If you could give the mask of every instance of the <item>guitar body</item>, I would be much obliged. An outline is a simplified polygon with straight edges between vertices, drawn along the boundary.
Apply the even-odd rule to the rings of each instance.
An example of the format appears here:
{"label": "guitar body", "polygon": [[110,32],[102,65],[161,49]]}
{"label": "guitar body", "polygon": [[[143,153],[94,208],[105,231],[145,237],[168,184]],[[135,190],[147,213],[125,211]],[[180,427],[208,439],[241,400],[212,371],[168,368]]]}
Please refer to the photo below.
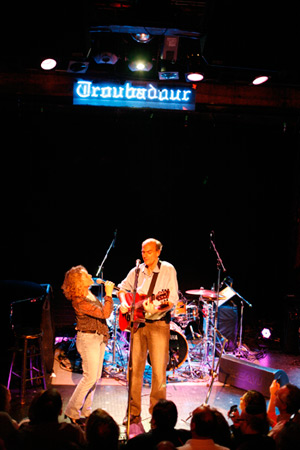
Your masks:
{"label": "guitar body", "polygon": [[[145,312],[143,307],[143,303],[148,297],[145,295],[140,295],[136,292],[135,303],[133,321],[135,324],[144,323],[145,321]],[[119,327],[122,331],[126,331],[124,330],[130,331],[130,324],[131,312],[130,310],[123,315],[119,309]],[[164,290],[159,292],[156,296],[151,296],[151,302],[155,299],[161,302],[161,310],[168,304],[169,290]],[[131,306],[133,302],[133,293],[126,293],[125,296],[127,304]]]}

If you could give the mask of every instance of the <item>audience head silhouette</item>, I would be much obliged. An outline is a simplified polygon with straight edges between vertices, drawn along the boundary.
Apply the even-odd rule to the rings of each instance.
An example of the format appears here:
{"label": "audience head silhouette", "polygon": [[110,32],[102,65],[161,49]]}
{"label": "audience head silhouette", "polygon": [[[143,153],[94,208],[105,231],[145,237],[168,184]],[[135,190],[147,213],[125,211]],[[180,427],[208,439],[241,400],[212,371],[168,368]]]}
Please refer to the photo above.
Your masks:
{"label": "audience head silhouette", "polygon": [[119,427],[115,420],[104,409],[98,408],[92,412],[88,419],[86,423],[86,437],[88,445],[88,449],[114,450],[118,448],[119,432]]}

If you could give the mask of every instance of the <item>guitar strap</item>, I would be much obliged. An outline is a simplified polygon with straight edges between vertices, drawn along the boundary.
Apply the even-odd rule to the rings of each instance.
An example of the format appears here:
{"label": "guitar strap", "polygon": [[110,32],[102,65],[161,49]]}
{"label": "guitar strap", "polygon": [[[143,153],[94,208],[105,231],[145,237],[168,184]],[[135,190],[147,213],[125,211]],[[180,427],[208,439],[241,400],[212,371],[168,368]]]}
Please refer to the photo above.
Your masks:
{"label": "guitar strap", "polygon": [[[152,278],[147,294],[147,297],[150,297],[153,293],[156,282],[159,272],[154,272]],[[157,265],[160,271],[161,263],[159,260]]]}
{"label": "guitar strap", "polygon": [[[153,275],[150,285],[148,290],[147,297],[150,297],[153,293],[157,278],[159,274],[159,272],[154,272]],[[168,323],[170,322],[171,316],[170,311],[168,311],[165,316],[161,319],[159,320],[165,320],[167,324]],[[161,263],[159,260],[157,265],[160,271]]]}

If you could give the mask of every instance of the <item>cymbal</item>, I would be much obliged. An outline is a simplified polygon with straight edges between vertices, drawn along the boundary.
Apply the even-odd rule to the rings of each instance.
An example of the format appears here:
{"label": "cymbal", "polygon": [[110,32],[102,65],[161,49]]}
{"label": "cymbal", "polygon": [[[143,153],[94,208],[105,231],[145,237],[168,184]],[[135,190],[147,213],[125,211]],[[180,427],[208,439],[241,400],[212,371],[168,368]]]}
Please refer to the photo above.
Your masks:
{"label": "cymbal", "polygon": [[[206,299],[215,300],[217,299],[217,294],[215,291],[203,289],[199,289],[201,290],[190,290],[186,291],[187,294],[200,296]],[[219,294],[218,299],[224,299],[225,297],[223,295]]]}

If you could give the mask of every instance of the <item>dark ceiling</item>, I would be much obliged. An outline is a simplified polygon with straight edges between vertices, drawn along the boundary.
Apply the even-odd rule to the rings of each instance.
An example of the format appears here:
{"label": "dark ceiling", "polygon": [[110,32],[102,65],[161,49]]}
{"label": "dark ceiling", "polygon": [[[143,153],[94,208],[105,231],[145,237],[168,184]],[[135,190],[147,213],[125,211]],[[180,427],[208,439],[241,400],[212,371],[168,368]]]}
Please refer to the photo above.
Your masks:
{"label": "dark ceiling", "polygon": [[[165,244],[165,256],[178,270],[181,289],[210,288],[216,277],[215,255],[209,249],[209,232],[216,231],[218,250],[241,295],[267,309],[280,312],[274,305],[275,298],[279,302],[288,291],[287,279],[295,258],[299,220],[299,91],[297,3],[251,0],[188,1],[138,0],[102,1],[54,0],[50,2],[12,2],[1,11],[6,27],[2,27],[0,74],[0,108],[2,115],[2,138],[5,143],[2,165],[7,177],[2,177],[4,237],[1,244],[6,277],[24,278],[54,283],[60,288],[62,273],[75,262],[86,264],[94,274],[107,249],[114,231],[118,228],[118,245],[106,264],[105,274],[118,283],[140,253],[140,243],[146,236],[157,235]],[[71,60],[88,62],[87,77],[136,77],[126,69],[126,58],[137,43],[131,37],[132,31],[151,30],[153,38],[149,44],[140,44],[141,49],[153,52],[154,69],[145,76],[157,82],[157,67],[166,35],[179,37],[177,62],[184,73],[190,54],[199,54],[198,61],[205,68],[206,80],[197,86],[197,111],[160,112],[132,108],[78,107],[72,105],[72,82],[78,75],[67,70]],[[263,69],[273,75],[269,83],[253,89],[246,77]],[[96,50],[116,53],[119,59],[116,64],[97,64],[93,57]],[[46,74],[39,69],[40,58],[54,55],[60,61],[55,71]],[[153,193],[155,202],[150,221],[147,207]],[[157,186],[154,191],[147,189],[149,183]]]}
{"label": "dark ceiling", "polygon": [[[98,76],[128,77],[129,73],[127,67],[131,52],[137,47],[152,58],[154,68],[144,76],[147,78],[157,80],[158,65],[161,61],[165,36],[179,36],[177,57],[168,61],[178,67],[181,81],[191,61],[196,62],[204,72],[206,83],[248,83],[254,73],[265,72],[272,76],[271,83],[287,86],[297,86],[300,81],[297,57],[299,37],[296,2],[275,3],[270,1],[252,0],[203,0],[127,0],[113,1],[55,0],[51,2],[25,3],[17,8],[13,5],[7,8],[5,38],[2,42],[2,57],[0,65],[0,72],[17,72],[29,70],[39,70],[40,57],[53,56],[58,58],[57,73],[68,73],[70,61],[88,62],[87,73]],[[116,64],[96,64],[93,56],[104,52],[113,53],[119,58]],[[154,37],[149,44],[138,44],[132,39],[131,33],[147,31]],[[130,72],[133,79],[138,74]]]}

